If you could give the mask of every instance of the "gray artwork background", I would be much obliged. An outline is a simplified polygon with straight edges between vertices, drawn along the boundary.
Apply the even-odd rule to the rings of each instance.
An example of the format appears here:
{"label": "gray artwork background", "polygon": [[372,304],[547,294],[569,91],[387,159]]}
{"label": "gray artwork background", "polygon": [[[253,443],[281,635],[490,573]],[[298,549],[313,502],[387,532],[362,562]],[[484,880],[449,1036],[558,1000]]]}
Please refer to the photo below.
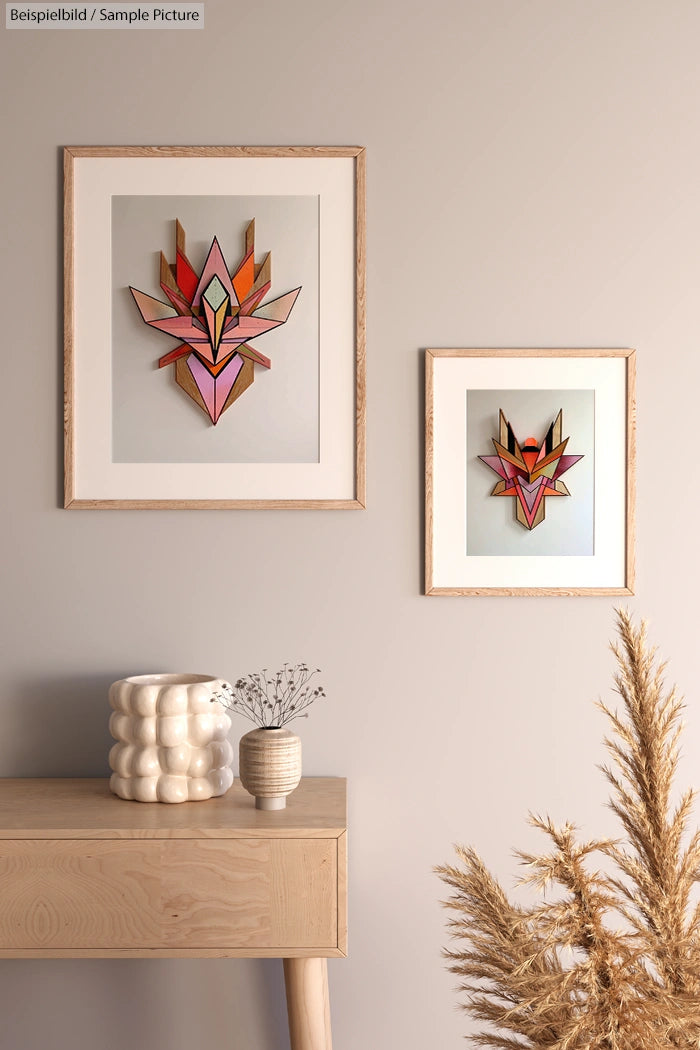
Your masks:
{"label": "gray artwork background", "polygon": [[[585,556],[594,554],[594,390],[468,390],[467,397],[467,555],[478,556]],[[515,499],[490,497],[498,475],[479,460],[477,456],[496,454],[491,440],[498,437],[499,408],[503,410],[520,442],[531,435],[541,442],[560,408],[563,412],[563,438],[571,437],[565,453],[584,456],[562,479],[572,493],[570,497],[546,497],[546,519],[530,532],[515,519]]]}
{"label": "gray artwork background", "polygon": [[[302,463],[319,461],[319,328],[318,273],[319,204],[317,196],[172,196],[115,196],[112,201],[112,457],[114,462],[161,462]],[[164,301],[159,284],[159,254],[162,249],[171,264],[175,258],[175,221],[177,217],[185,228],[187,256],[199,273],[213,238],[217,237],[229,269],[237,266],[243,256],[245,228],[252,217],[256,220],[255,259],[260,262],[267,251],[272,251],[272,287],[265,300],[276,298],[301,285],[302,289],[287,323],[255,340],[252,344],[272,360],[271,370],[255,365],[255,381],[214,426],[199,406],[176,384],[174,366],[158,369],[158,359],[176,346],[178,341],[144,324],[129,290],[129,285]]]}

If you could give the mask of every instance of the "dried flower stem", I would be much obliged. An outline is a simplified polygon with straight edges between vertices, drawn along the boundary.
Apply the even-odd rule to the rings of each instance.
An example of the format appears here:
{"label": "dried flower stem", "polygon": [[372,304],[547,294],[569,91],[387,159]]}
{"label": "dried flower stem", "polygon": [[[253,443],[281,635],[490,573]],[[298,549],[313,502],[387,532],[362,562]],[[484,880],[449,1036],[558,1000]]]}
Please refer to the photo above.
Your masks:
{"label": "dried flower stem", "polygon": [[[456,848],[462,865],[435,869],[454,893],[445,903],[453,914],[447,929],[467,947],[444,952],[468,997],[464,1009],[490,1027],[473,1037],[475,1044],[513,1050],[697,1050],[700,1045],[700,905],[693,905],[692,891],[700,876],[700,833],[696,831],[685,845],[694,792],[687,790],[674,810],[671,800],[677,765],[682,703],[674,689],[664,691],[663,667],[646,641],[646,626],[634,627],[627,612],[617,611],[619,643],[612,647],[619,665],[614,684],[624,704],[620,714],[601,704],[613,731],[605,741],[613,766],[602,769],[612,789],[610,804],[624,830],[625,840],[577,843],[573,824],[558,828],[547,818],[531,817],[531,822],[549,838],[553,849],[544,855],[517,854],[527,871],[522,880],[545,892],[554,884],[560,894],[523,909],[511,903],[474,849]],[[590,860],[597,855],[614,869],[609,874],[589,869]]]}
{"label": "dried flower stem", "polygon": [[213,698],[231,710],[236,711],[262,728],[281,728],[295,719],[308,717],[307,708],[316,700],[327,696],[322,686],[313,687],[310,683],[320,669],[310,671],[306,664],[299,664],[292,667],[284,663],[283,668],[268,677],[267,668],[239,679],[231,686],[227,682]]}

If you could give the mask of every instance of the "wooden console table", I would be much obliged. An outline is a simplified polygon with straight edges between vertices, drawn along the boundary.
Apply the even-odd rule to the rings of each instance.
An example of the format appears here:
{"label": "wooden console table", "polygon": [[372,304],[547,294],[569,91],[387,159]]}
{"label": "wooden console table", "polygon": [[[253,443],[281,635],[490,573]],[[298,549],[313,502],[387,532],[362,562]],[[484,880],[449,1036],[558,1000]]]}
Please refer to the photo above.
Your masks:
{"label": "wooden console table", "polygon": [[261,812],[237,781],[224,798],[173,805],[124,801],[110,794],[107,781],[91,779],[0,779],[0,958],[123,957],[283,957],[292,1050],[332,1050],[326,959],[346,956],[346,784],[341,778],[304,778],[282,811]]}

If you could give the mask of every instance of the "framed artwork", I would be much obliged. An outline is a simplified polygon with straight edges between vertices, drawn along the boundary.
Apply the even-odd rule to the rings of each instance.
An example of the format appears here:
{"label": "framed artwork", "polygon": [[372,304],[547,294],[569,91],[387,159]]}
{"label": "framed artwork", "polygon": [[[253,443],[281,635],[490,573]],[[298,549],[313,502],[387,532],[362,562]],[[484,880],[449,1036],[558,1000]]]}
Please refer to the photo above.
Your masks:
{"label": "framed artwork", "polygon": [[358,147],[71,147],[64,150],[65,392],[65,506],[71,508],[264,508],[353,509],[365,505],[365,153]]}
{"label": "framed artwork", "polygon": [[426,595],[617,595],[634,593],[635,352],[627,349],[433,349],[426,352]]}

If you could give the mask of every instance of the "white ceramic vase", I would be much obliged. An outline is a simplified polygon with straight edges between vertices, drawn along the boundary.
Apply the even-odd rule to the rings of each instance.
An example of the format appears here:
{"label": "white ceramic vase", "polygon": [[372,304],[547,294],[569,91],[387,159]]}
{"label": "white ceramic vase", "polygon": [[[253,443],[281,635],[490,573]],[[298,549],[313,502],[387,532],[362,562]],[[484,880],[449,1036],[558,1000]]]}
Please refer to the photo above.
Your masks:
{"label": "white ceramic vase", "polygon": [[111,769],[110,789],[119,797],[137,801],[175,803],[206,799],[224,794],[234,781],[230,766],[233,754],[227,735],[231,725],[230,719],[218,702],[212,702],[213,695],[223,684],[220,679],[198,674],[156,674],[132,677],[113,683],[109,691],[109,701],[113,710],[109,724],[110,733],[117,741],[108,755]]}
{"label": "white ceramic vase", "polygon": [[247,733],[239,741],[239,775],[243,786],[255,799],[256,808],[263,810],[273,810],[285,808],[286,798],[298,785],[301,778],[302,766],[300,738],[287,729],[274,727],[265,728],[261,727]]}

